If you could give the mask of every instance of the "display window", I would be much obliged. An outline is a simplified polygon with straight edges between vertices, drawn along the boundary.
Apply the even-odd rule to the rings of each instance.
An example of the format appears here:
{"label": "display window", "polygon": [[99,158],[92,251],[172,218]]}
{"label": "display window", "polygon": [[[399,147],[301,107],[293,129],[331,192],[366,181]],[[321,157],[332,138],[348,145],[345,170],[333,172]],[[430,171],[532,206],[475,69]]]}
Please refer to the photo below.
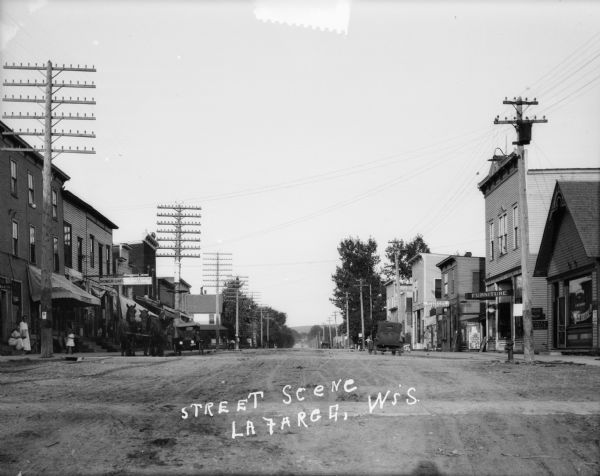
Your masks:
{"label": "display window", "polygon": [[592,320],[592,279],[590,275],[568,281],[568,298],[569,320],[569,327],[576,326],[586,326],[591,324]]}

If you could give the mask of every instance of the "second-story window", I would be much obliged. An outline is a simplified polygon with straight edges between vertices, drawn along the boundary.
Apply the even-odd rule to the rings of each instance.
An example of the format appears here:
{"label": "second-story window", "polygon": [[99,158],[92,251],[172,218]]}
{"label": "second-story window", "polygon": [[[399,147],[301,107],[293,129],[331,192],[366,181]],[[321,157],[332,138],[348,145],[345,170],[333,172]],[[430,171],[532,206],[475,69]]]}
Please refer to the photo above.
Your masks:
{"label": "second-story window", "polygon": [[34,226],[30,226],[29,233],[29,261],[34,264],[36,263],[36,251],[35,228]]}
{"label": "second-story window", "polygon": [[447,296],[448,294],[448,273],[444,273],[443,277],[444,295]]}
{"label": "second-story window", "polygon": [[490,260],[494,260],[494,239],[495,241],[494,234],[494,225],[493,221],[489,223],[488,227],[489,239],[488,244],[489,242],[489,248],[488,252],[489,254]]}
{"label": "second-story window", "polygon": [[440,279],[436,279],[434,280],[435,292],[435,298],[437,299],[441,299],[442,295],[442,280]]}
{"label": "second-story window", "polygon": [[79,272],[83,272],[83,262],[84,258],[83,249],[83,238],[79,237],[77,237],[77,269]]}
{"label": "second-story window", "polygon": [[98,274],[100,277],[103,276],[103,245],[99,243],[98,244]]}
{"label": "second-story window", "polygon": [[106,254],[105,258],[106,264],[106,274],[109,275],[110,275],[110,271],[111,251],[111,247],[108,245],[106,245],[106,249],[105,250]]}
{"label": "second-story window", "polygon": [[508,229],[507,224],[507,217],[506,213],[499,217],[498,244],[499,242],[499,254],[502,255],[507,253],[507,233]]}
{"label": "second-story window", "polygon": [[17,165],[15,161],[14,160],[10,160],[10,188],[11,194],[15,195],[16,197],[17,193]]}
{"label": "second-story window", "polygon": [[29,171],[27,175],[28,183],[28,201],[29,205],[31,205],[35,204],[35,196],[34,183],[32,174]]}
{"label": "second-story window", "polygon": [[513,249],[516,249],[520,247],[519,242],[520,238],[519,233],[519,214],[518,205],[515,205],[513,208]]}
{"label": "second-story window", "polygon": [[94,235],[90,235],[90,241],[89,250],[90,263],[89,261],[90,268],[96,267],[95,266],[95,239]]}
{"label": "second-story window", "polygon": [[18,228],[18,224],[16,221],[12,221],[12,254],[16,256],[18,256],[18,248],[19,250],[18,242],[19,232]]}
{"label": "second-story window", "polygon": [[72,226],[68,223],[64,222],[63,226],[64,244],[64,261],[65,267],[72,268]]}
{"label": "second-story window", "polygon": [[57,192],[54,190],[52,190],[51,200],[52,208],[52,218],[57,219],[58,215],[58,205]]}
{"label": "second-story window", "polygon": [[59,244],[58,239],[57,237],[53,237],[53,248],[54,266],[54,270],[57,274],[58,273],[60,269],[59,256]]}

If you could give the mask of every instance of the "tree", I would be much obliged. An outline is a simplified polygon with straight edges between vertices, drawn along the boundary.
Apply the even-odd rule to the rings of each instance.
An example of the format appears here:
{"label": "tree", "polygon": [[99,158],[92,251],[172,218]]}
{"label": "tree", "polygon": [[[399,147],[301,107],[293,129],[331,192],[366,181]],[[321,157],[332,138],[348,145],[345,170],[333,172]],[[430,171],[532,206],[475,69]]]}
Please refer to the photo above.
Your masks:
{"label": "tree", "polygon": [[[332,276],[335,286],[334,292],[331,301],[341,312],[342,318],[346,321],[346,294],[348,298],[350,337],[354,342],[358,342],[358,334],[362,332],[360,305],[360,279],[362,283],[365,335],[373,335],[376,320],[385,320],[385,296],[384,287],[378,269],[380,259],[377,253],[377,242],[371,238],[364,242],[357,238],[350,237],[341,241],[338,247],[341,263]],[[346,322],[339,327],[341,331],[346,333]]]}
{"label": "tree", "polygon": [[387,280],[395,278],[395,252],[398,256],[398,261],[399,275],[400,279],[407,280],[412,276],[410,260],[419,253],[431,253],[430,248],[424,240],[422,234],[417,234],[411,241],[407,242],[401,239],[395,239],[390,242],[390,246],[386,247],[385,254],[390,263],[385,265],[383,269],[383,273]]}

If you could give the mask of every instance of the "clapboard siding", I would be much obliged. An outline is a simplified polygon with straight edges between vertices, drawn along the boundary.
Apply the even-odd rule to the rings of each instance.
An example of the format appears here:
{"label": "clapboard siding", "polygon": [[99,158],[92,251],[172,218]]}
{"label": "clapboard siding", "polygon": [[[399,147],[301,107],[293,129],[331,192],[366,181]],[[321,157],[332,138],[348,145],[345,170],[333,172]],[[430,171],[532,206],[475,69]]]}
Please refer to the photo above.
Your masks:
{"label": "clapboard siding", "polygon": [[[99,264],[98,247],[101,243],[103,248],[102,255],[102,262],[103,274],[106,274],[106,247],[108,244],[110,250],[112,247],[113,241],[111,228],[87,212],[68,200],[64,200],[64,220],[72,225],[72,268],[77,270],[77,237],[82,238],[83,242],[83,248],[84,260],[82,272],[85,275],[94,276],[98,275],[99,269]],[[90,243],[92,234],[95,239],[95,257],[94,266],[91,266],[89,258],[91,251]],[[112,262],[112,257],[110,257],[110,262]]]}

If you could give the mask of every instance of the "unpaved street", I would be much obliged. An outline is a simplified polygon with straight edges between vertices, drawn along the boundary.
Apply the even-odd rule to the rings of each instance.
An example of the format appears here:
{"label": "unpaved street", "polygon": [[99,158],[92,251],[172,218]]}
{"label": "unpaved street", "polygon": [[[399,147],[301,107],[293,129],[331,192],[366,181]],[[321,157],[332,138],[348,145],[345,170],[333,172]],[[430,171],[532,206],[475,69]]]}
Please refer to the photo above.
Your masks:
{"label": "unpaved street", "polygon": [[398,357],[341,351],[306,350],[234,351],[214,355],[155,358],[147,357],[87,356],[81,361],[26,359],[0,361],[0,466],[2,474],[219,474],[281,473],[296,474],[597,474],[600,470],[600,367],[562,362],[540,362],[533,365],[506,364],[504,354],[433,354],[415,353]]}

